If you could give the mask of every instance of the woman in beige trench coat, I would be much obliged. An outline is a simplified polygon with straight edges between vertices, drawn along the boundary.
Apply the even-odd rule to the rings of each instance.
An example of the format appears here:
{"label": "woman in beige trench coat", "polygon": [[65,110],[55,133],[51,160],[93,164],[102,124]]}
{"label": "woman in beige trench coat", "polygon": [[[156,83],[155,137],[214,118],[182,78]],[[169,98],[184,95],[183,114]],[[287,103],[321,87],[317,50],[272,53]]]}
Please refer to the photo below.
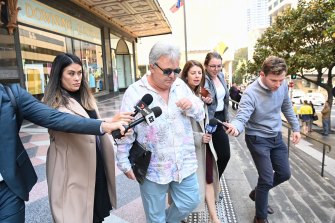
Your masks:
{"label": "woman in beige trench coat", "polygon": [[[196,152],[198,163],[197,175],[199,183],[199,187],[201,202],[198,207],[193,211],[198,212],[205,210],[205,202],[206,202],[211,220],[211,222],[218,223],[220,222],[216,212],[216,208],[215,203],[219,198],[220,187],[219,184],[219,178],[217,164],[217,156],[215,151],[213,145],[210,134],[205,134],[205,124],[209,123],[208,116],[207,107],[205,106],[206,113],[206,117],[204,122],[196,122],[195,120],[191,120],[193,132],[194,132],[194,140]],[[200,91],[201,87],[203,87],[205,79],[205,75],[203,67],[200,62],[193,60],[189,60],[185,65],[181,74],[181,79],[183,79],[193,91],[195,94],[199,95],[206,104],[211,102],[210,95],[204,97],[200,95]]]}
{"label": "woman in beige trench coat", "polygon": [[[102,222],[109,214],[110,210],[116,206],[115,166],[114,155],[114,150],[108,135],[99,136],[67,133],[57,131],[49,130],[50,138],[50,146],[47,156],[47,179],[50,205],[53,221],[57,223],[68,223],[72,222],[89,223]],[[70,54],[60,54],[55,59],[52,66],[49,83],[45,93],[44,102],[50,106],[58,109],[63,112],[69,113],[88,118],[100,118],[99,113],[94,98],[90,92],[84,76],[81,62],[78,57]],[[130,118],[130,114],[127,114],[122,118],[126,117]],[[117,118],[121,119],[120,114]]]}

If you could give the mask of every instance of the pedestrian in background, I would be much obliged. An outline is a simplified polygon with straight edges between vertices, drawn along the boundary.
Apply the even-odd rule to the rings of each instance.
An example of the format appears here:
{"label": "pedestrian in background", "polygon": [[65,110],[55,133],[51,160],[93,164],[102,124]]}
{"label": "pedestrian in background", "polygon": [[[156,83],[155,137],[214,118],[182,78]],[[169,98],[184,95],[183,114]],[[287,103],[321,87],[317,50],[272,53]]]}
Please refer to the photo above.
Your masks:
{"label": "pedestrian in background", "polygon": [[[212,135],[205,132],[205,126],[209,123],[207,106],[205,105],[205,109],[206,115],[205,119],[198,122],[193,119],[191,119],[192,126],[198,163],[197,175],[199,183],[200,205],[194,210],[197,212],[205,211],[205,203],[207,203],[208,210],[210,218],[210,222],[217,223],[221,222],[217,215],[215,201],[218,201],[220,188],[219,181],[219,175],[216,161],[217,157],[212,141]],[[209,93],[206,97],[201,95],[201,90],[204,89],[205,77],[204,69],[201,63],[194,60],[190,60],[185,64],[181,74],[181,79],[188,85],[195,95],[201,98],[205,104],[209,104],[213,101]]]}
{"label": "pedestrian in background", "polygon": [[281,131],[282,127],[281,113],[283,113],[293,129],[292,142],[295,144],[299,142],[301,137],[299,123],[294,113],[291,101],[288,95],[288,86],[286,82],[287,66],[284,59],[270,55],[263,63],[259,78],[248,86],[241,98],[240,107],[235,117],[231,123],[226,123],[228,128],[226,132],[233,136],[237,136],[245,129],[245,141],[254,161],[258,174],[258,180],[256,188],[250,192],[249,197],[255,202],[256,212],[254,219],[254,223],[264,223],[268,222],[267,217],[269,213],[273,213],[273,209],[268,206],[268,196],[269,190],[284,182],[290,178],[291,174],[288,156],[288,149],[283,140]]}
{"label": "pedestrian in background", "polygon": [[[124,128],[122,125],[127,123],[125,122],[109,123],[91,119],[84,118],[73,115],[60,112],[43,104],[31,95],[17,84],[8,85],[11,89],[8,95],[5,86],[0,83],[0,118],[1,122],[0,135],[0,222],[21,223],[25,222],[25,201],[29,201],[29,192],[37,181],[37,176],[27,153],[20,139],[19,132],[24,119],[36,124],[53,130],[85,134],[101,135],[104,133],[109,133],[114,130],[119,129],[124,133]],[[13,98],[11,98],[11,91]]]}
{"label": "pedestrian in background", "polygon": [[232,103],[232,108],[233,110],[237,110],[238,108],[238,102],[239,102],[241,97],[240,95],[240,91],[236,85],[236,83],[233,83],[229,90],[229,94],[231,99],[233,100]]}
{"label": "pedestrian in background", "polygon": [[301,121],[302,123],[303,133],[306,134],[309,132],[310,124],[312,117],[313,112],[312,108],[308,102],[307,100],[304,100],[303,104],[300,108],[300,113],[299,111]]}
{"label": "pedestrian in background", "polygon": [[314,105],[311,100],[310,102],[309,100],[309,105],[311,106],[312,110],[312,116],[311,114],[309,125],[308,132],[312,132],[312,128],[313,122],[317,120],[317,118],[318,118],[315,110]]}
{"label": "pedestrian in background", "polygon": [[330,132],[330,118],[331,112],[330,107],[328,99],[325,103],[323,108],[321,112],[322,116],[322,124],[323,130],[322,135],[327,136]]}
{"label": "pedestrian in background", "polygon": [[[203,103],[179,77],[177,77],[181,70],[179,67],[180,53],[179,48],[169,42],[158,42],[151,48],[149,56],[149,64],[150,74],[146,74],[139,80],[129,86],[124,95],[121,106],[121,111],[131,111],[143,95],[147,94],[151,94],[153,98],[151,105],[152,107],[159,106],[162,110],[162,114],[150,125],[143,122],[134,127],[134,131],[132,135],[127,136],[122,140],[118,140],[117,155],[118,167],[129,179],[136,180],[135,176],[128,158],[130,149],[135,139],[147,149],[152,152],[150,163],[147,172],[146,178],[143,183],[139,185],[144,209],[147,222],[163,222],[176,223],[181,221],[189,215],[198,205],[200,201],[199,194],[199,186],[196,171],[198,166],[197,163],[191,119],[199,122],[204,119],[205,115]],[[171,205],[166,209],[166,193],[169,192],[171,197]]]}
{"label": "pedestrian in background", "polygon": [[[209,119],[215,118],[223,122],[229,121],[229,115],[228,111],[229,101],[229,94],[226,82],[224,78],[224,74],[222,72],[222,58],[219,53],[215,52],[211,52],[206,55],[204,64],[205,66],[206,79],[205,84],[205,88],[208,89],[213,99],[212,103],[208,104],[207,103]],[[217,161],[219,172],[220,179],[227,165],[230,158],[230,147],[228,135],[227,135],[222,127],[218,127],[216,131],[212,135],[213,144],[218,157]]]}
{"label": "pedestrian in background", "polygon": [[[50,206],[54,223],[68,223],[72,222],[91,223],[102,222],[109,214],[110,210],[116,207],[116,191],[114,150],[108,135],[104,135],[100,136],[96,134],[77,134],[65,133],[49,129],[50,141],[50,146],[47,155],[46,167],[47,171],[47,180]],[[60,111],[76,115],[80,117],[96,119],[100,119],[98,108],[90,89],[84,72],[82,63],[78,57],[74,55],[65,53],[57,55],[52,64],[49,81],[45,92],[44,101],[46,104]],[[123,120],[130,122],[133,118],[129,114],[123,114]]]}

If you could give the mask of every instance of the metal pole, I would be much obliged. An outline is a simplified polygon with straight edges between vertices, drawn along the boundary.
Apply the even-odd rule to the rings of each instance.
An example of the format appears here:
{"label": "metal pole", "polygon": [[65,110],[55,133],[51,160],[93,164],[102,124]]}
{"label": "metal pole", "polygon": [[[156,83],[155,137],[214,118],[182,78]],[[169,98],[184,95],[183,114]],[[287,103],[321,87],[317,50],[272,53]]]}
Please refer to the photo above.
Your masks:
{"label": "metal pole", "polygon": [[186,18],[186,0],[182,0],[184,1],[183,11],[184,17],[184,32],[185,48],[185,61],[186,59],[185,63],[186,62],[188,61],[187,46],[187,33]]}
{"label": "metal pole", "polygon": [[323,145],[323,150],[322,163],[321,176],[324,177],[324,172],[325,158],[325,145]]}
{"label": "metal pole", "polygon": [[288,150],[288,154],[290,154],[290,140],[291,134],[291,130],[292,129],[288,128],[288,144],[287,142]]}

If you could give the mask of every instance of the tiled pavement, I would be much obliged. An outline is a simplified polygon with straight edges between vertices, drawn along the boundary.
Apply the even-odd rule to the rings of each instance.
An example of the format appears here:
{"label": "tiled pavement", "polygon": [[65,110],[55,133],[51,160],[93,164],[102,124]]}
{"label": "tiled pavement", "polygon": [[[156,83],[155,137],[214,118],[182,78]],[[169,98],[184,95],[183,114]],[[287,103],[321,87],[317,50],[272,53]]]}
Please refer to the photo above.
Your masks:
{"label": "tiled pavement", "polygon": [[[330,165],[326,167],[326,174],[327,178],[321,178],[318,173],[319,161],[314,159],[313,156],[320,156],[313,149],[309,149],[311,154],[306,157],[305,152],[300,152],[313,145],[304,139],[302,145],[291,153],[291,162],[294,169],[292,178],[290,181],[271,191],[269,201],[275,204],[275,214],[269,217],[270,222],[328,222],[335,223],[335,194],[334,175],[331,164],[334,160],[329,160]],[[230,138],[232,155],[226,171],[225,176],[221,182],[221,186],[224,193],[224,197],[217,205],[218,212],[222,222],[238,222],[245,223],[251,222],[254,214],[254,203],[249,200],[248,194],[252,187],[254,187],[256,182],[256,171],[249,154],[244,144],[243,136],[236,138]],[[45,170],[45,165],[46,155],[49,144],[49,140],[47,130],[30,123],[25,123],[21,129],[20,135],[38,175],[38,182],[34,187],[30,194],[30,199],[27,203],[26,212],[26,223],[47,223],[51,222],[50,209],[49,210]],[[117,181],[118,209],[112,211],[110,216],[104,220],[107,223],[145,223],[145,216],[143,210],[138,186],[137,182],[128,180],[116,167]],[[99,101],[98,104],[102,117],[111,117],[119,110],[122,94],[110,99]],[[189,222],[207,222],[207,213],[192,214],[187,220]],[[302,196],[302,187],[306,187],[316,195],[310,194]],[[310,170],[309,166],[300,167],[302,162],[309,162],[310,166],[316,166],[318,167]],[[305,180],[310,174],[313,178],[310,182]],[[293,187],[297,187],[301,191],[296,191]],[[311,187],[305,183],[311,184]],[[310,171],[305,174],[306,170]],[[300,186],[300,181],[303,181]]]}

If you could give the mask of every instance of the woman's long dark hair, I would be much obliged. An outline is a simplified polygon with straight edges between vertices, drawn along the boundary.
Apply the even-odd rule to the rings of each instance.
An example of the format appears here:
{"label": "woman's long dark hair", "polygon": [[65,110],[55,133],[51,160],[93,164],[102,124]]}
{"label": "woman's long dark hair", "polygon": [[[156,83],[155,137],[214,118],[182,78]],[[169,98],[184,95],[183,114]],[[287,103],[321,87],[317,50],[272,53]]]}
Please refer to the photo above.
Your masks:
{"label": "woman's long dark hair", "polygon": [[[201,63],[195,60],[191,60],[187,61],[183,68],[182,72],[181,73],[181,78],[192,90],[197,96],[198,94],[199,96],[201,87],[204,87],[205,81],[205,76],[204,69]],[[189,70],[194,66],[198,66],[197,67],[201,68],[202,72],[202,75],[200,84],[193,89],[191,87],[188,83],[187,76],[188,78],[188,74]]]}
{"label": "woman's long dark hair", "polygon": [[63,106],[67,107],[69,100],[69,96],[67,92],[61,87],[61,79],[63,72],[65,68],[72,64],[79,64],[82,68],[82,77],[81,84],[79,89],[79,93],[81,100],[81,104],[85,109],[89,110],[93,110],[95,107],[95,100],[88,86],[84,72],[81,60],[76,56],[68,53],[64,53],[56,56],[52,64],[49,81],[48,85],[47,85],[43,101],[48,105],[54,108],[59,108],[57,107]]}

